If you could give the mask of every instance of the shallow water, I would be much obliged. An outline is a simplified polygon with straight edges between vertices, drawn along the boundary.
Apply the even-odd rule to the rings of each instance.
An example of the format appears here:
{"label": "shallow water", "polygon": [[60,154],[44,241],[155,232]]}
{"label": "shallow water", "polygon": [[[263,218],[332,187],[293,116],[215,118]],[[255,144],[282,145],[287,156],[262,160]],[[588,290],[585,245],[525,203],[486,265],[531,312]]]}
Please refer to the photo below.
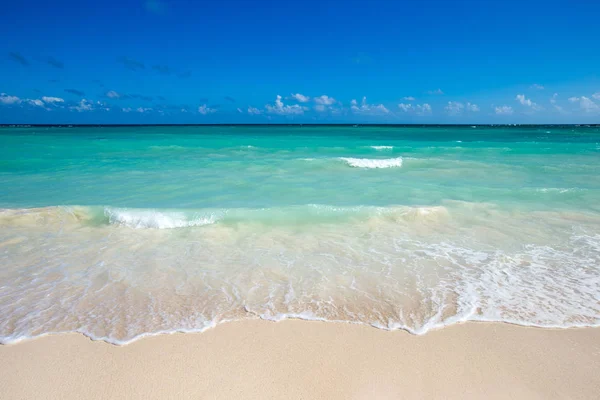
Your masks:
{"label": "shallow water", "polygon": [[502,321],[526,325],[556,327],[600,325],[600,129],[591,127],[260,127],[0,128],[0,286],[0,342],[8,343],[49,333],[76,331],[120,345],[145,335],[177,331],[200,331],[223,321],[247,318],[283,319],[289,317],[362,323],[385,329],[404,329],[419,335],[437,327],[468,320]]}

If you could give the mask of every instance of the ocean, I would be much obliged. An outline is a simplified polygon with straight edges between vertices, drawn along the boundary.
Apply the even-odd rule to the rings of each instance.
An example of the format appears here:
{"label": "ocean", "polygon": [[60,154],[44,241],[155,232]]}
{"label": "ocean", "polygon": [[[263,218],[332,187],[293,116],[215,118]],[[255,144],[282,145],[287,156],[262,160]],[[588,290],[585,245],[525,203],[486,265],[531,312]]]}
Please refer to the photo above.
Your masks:
{"label": "ocean", "polygon": [[9,343],[53,333],[80,332],[94,339],[122,345],[147,335],[177,332],[199,332],[227,321],[256,318],[278,321],[286,318],[357,323],[388,330],[402,329],[417,335],[463,321],[497,321],[529,326],[562,328],[600,325],[600,128],[573,126],[150,126],[116,127],[0,127],[0,343]]}

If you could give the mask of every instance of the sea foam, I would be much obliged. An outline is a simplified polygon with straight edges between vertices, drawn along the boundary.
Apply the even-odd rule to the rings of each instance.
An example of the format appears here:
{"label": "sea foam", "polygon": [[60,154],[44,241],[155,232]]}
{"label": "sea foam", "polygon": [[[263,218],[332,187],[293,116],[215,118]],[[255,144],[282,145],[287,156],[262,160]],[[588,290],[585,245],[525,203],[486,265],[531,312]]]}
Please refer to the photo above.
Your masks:
{"label": "sea foam", "polygon": [[110,224],[125,226],[132,228],[139,229],[153,228],[156,229],[169,229],[207,225],[215,223],[218,219],[213,215],[188,215],[183,212],[171,212],[146,209],[123,209],[106,207],[104,211],[106,217],[108,217]]}
{"label": "sea foam", "polygon": [[380,145],[376,146],[369,146],[373,149],[379,151],[391,150],[395,147],[391,146],[387,146]]}
{"label": "sea foam", "polygon": [[400,157],[387,159],[378,159],[356,158],[352,158],[342,157],[339,159],[346,162],[349,166],[357,168],[367,168],[371,169],[376,168],[384,168],[401,167],[404,160]]}
{"label": "sea foam", "polygon": [[[80,332],[92,338],[118,344],[126,344],[146,336],[177,332],[200,332],[227,321],[259,318],[277,321],[288,318],[357,323],[388,330],[401,329],[417,334],[464,321],[499,321],[531,326],[563,328],[600,325],[598,261],[600,257],[599,221],[593,214],[504,210],[491,203],[445,202],[443,206],[411,207],[344,207],[319,205],[263,210],[228,210],[226,216],[240,222],[208,225],[204,228],[170,232],[159,229],[122,229],[122,225],[134,228],[163,228],[195,226],[206,219],[225,219],[225,211],[211,210],[182,211],[106,208],[102,225],[91,225],[84,221],[102,210],[74,208],[85,219],[73,218],[72,209],[52,208],[32,210],[3,210],[5,229],[0,230],[0,257],[4,266],[0,291],[0,343],[10,343],[51,333]],[[255,222],[274,212],[279,217],[289,215],[325,219],[325,223],[302,225],[296,223],[265,227]],[[331,214],[353,215],[336,223],[329,223]],[[39,224],[47,214],[60,216]],[[39,223],[23,224],[23,215]],[[73,220],[66,230],[64,221]]]}

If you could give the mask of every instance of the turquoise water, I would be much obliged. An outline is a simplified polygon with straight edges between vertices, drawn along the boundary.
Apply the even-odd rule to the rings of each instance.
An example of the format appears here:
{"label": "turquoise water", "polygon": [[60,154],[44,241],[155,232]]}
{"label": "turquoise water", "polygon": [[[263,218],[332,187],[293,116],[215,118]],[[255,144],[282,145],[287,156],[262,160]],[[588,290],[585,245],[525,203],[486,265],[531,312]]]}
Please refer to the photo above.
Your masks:
{"label": "turquoise water", "polygon": [[600,321],[600,129],[596,127],[328,127],[148,127],[0,128],[0,342],[11,342],[48,333],[76,331],[114,343],[126,343],[144,335],[175,331],[200,331],[223,321],[247,318],[280,319],[290,317],[363,323],[386,329],[405,329],[415,333],[466,320],[506,321],[526,325],[562,327],[598,325]]}
{"label": "turquoise water", "polygon": [[[600,133],[598,128],[406,128],[192,127],[137,127],[133,128],[45,128],[3,129],[0,136],[1,182],[7,189],[0,193],[0,205],[9,208],[37,207],[56,205],[107,205],[120,207],[197,208],[255,208],[323,204],[342,206],[403,204],[408,205],[435,205],[447,199],[520,205],[583,208],[597,211],[598,169],[597,161],[600,154]],[[375,171],[365,168],[351,168],[342,158],[385,160],[401,159],[402,168],[388,168]],[[373,146],[393,146],[377,149]]]}

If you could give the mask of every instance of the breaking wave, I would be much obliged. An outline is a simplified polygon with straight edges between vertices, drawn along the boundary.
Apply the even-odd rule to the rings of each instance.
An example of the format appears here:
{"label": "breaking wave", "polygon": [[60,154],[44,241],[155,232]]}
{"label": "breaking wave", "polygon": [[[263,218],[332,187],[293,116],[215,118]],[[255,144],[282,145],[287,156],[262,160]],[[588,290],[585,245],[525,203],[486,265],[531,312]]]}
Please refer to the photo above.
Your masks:
{"label": "breaking wave", "polygon": [[122,345],[146,336],[177,332],[201,332],[223,322],[256,318],[276,321],[291,318],[363,324],[386,330],[402,329],[417,334],[464,321],[496,321],[531,326],[562,328],[600,325],[600,217],[593,213],[507,210],[493,204],[445,201],[441,205],[425,207],[308,205],[259,209],[170,210],[80,206],[0,210],[0,343],[11,343],[52,333],[79,332],[95,339]]}
{"label": "breaking wave", "polygon": [[375,150],[380,151],[392,150],[395,147],[393,146],[387,146],[379,145],[377,146],[370,146],[371,148]]}
{"label": "breaking wave", "polygon": [[371,169],[380,168],[384,168],[401,167],[403,162],[402,157],[393,158],[387,159],[379,159],[357,158],[352,158],[342,157],[339,159],[346,162],[349,166],[357,168],[367,168]]}
{"label": "breaking wave", "polygon": [[200,215],[194,214],[190,215],[183,212],[168,212],[155,210],[111,208],[107,207],[104,212],[108,219],[110,224],[120,225],[138,229],[150,228],[161,229],[167,229],[200,226],[216,223],[217,219],[216,215]]}

